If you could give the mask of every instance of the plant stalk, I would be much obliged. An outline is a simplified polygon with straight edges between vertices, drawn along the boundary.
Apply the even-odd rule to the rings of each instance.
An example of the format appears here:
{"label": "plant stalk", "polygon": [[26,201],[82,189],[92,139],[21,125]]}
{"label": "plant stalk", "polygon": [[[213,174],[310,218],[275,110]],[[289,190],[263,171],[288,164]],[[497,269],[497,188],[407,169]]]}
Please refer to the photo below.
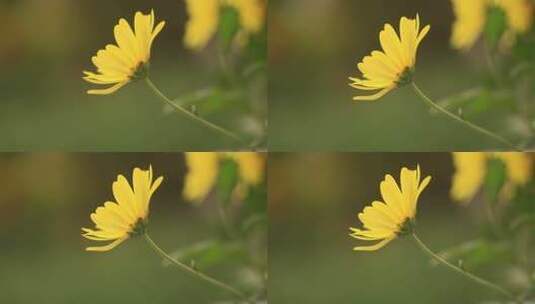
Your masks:
{"label": "plant stalk", "polygon": [[234,288],[222,282],[199,271],[187,265],[180,262],[169,255],[154,242],[148,233],[144,233],[144,238],[154,251],[155,251],[163,258],[171,263],[175,266],[199,279],[204,281],[210,284],[226,291],[232,294],[236,297],[243,300],[247,303],[250,303],[246,296],[241,292]]}
{"label": "plant stalk", "polygon": [[442,113],[448,117],[462,124],[471,129],[495,140],[512,149],[516,151],[522,151],[519,148],[506,139],[499,135],[475,124],[468,121],[442,107],[436,103],[424,94],[422,90],[414,82],[410,82],[413,89],[420,98],[432,108]]}
{"label": "plant stalk", "polygon": [[202,118],[189,111],[183,107],[175,103],[159,90],[157,86],[153,83],[149,76],[145,77],[145,81],[154,93],[166,104],[172,107],[176,111],[186,116],[192,120],[197,122],[214,131],[230,138],[231,138],[237,142],[244,143],[242,139],[234,133],[224,128]]}
{"label": "plant stalk", "polygon": [[459,267],[452,264],[445,259],[439,255],[435,253],[413,232],[412,236],[419,248],[436,261],[442,264],[451,270],[460,274],[484,287],[491,289],[518,304],[521,304],[521,301],[516,298],[513,294],[500,286],[484,279],[469,272]]}

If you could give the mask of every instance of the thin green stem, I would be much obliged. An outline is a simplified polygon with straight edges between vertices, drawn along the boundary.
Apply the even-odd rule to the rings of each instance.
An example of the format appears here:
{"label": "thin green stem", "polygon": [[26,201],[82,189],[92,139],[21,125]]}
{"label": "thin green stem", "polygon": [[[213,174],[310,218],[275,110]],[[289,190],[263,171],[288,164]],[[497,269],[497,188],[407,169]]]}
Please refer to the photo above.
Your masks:
{"label": "thin green stem", "polygon": [[232,294],[238,298],[243,300],[249,304],[247,297],[243,293],[232,287],[224,283],[201,272],[189,266],[178,261],[169,255],[154,242],[151,238],[148,233],[145,233],[144,236],[147,242],[160,256],[168,261],[180,269],[200,279],[228,292]]}
{"label": "thin green stem", "polygon": [[149,77],[146,77],[145,80],[147,84],[158,97],[165,103],[170,106],[175,110],[180,113],[195,121],[216,132],[231,138],[237,142],[244,143],[244,141],[238,136],[232,132],[225,129],[215,124],[200,117],[189,111],[183,107],[175,103],[159,90]]}
{"label": "thin green stem", "polygon": [[470,128],[495,140],[516,151],[522,151],[519,148],[506,139],[486,129],[468,121],[440,106],[424,94],[422,90],[413,82],[411,84],[414,90],[422,99],[426,103],[431,107],[440,112],[444,114],[448,117]]}
{"label": "thin green stem", "polygon": [[451,270],[458,273],[479,284],[495,291],[510,299],[515,303],[521,303],[512,293],[501,287],[495,284],[466,271],[459,267],[452,264],[445,259],[439,255],[433,252],[413,231],[412,236],[416,243],[419,247],[421,249],[433,259],[438,262],[442,264]]}

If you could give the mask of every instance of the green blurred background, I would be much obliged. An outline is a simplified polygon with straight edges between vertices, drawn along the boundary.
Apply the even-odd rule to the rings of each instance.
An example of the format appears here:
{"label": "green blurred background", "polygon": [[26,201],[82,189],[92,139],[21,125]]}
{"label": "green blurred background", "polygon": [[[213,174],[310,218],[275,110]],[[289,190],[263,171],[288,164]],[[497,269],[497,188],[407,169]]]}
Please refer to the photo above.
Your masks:
{"label": "green blurred background", "polygon": [[[449,43],[453,15],[450,0],[373,0],[272,0],[270,4],[269,24],[270,130],[270,148],[275,151],[450,151],[504,148],[494,142],[440,115],[430,115],[428,108],[409,87],[398,89],[376,102],[352,102],[352,96],[365,93],[348,87],[348,77],[359,75],[357,63],[372,51],[380,48],[378,35],[385,23],[392,23],[397,29],[401,16],[413,17],[419,12],[422,24],[431,24],[431,31],[420,46],[417,62],[416,82],[431,98],[438,100],[482,84],[488,78],[481,44],[466,54],[451,50]],[[484,113],[465,114],[467,118],[514,140],[517,134],[504,130],[504,126],[512,127],[505,118],[513,109],[501,107]]]}
{"label": "green blurred background", "polygon": [[[172,99],[220,84],[222,78],[217,57],[217,47],[211,46],[198,54],[183,50],[182,39],[187,15],[183,0],[167,0],[149,1],[137,0],[95,1],[47,0],[0,0],[0,16],[2,20],[0,51],[0,149],[4,151],[50,150],[73,151],[147,151],[208,150],[228,148],[236,148],[236,143],[164,108],[162,102],[142,83],[130,84],[112,96],[88,96],[85,91],[95,86],[82,80],[82,70],[94,70],[90,57],[107,44],[114,42],[113,28],[121,16],[132,22],[135,11],[149,12],[152,7],[155,11],[157,20],[165,20],[168,24],[154,43],[151,64],[152,79]],[[252,121],[265,111],[265,99],[236,98],[226,102],[216,99],[204,101],[208,105],[199,107],[201,115],[232,130],[250,135],[258,128]]]}
{"label": "green blurred background", "polygon": [[[180,199],[185,171],[184,158],[182,154],[134,154],[128,153],[85,154],[81,153],[73,154],[24,153],[24,154],[0,154],[0,178],[4,185],[0,194],[0,266],[0,303],[52,303],[57,304],[88,303],[214,303],[218,300],[228,299],[229,295],[172,267],[163,267],[161,258],[140,238],[129,240],[108,253],[88,253],[84,247],[96,245],[94,241],[83,239],[80,234],[81,227],[94,228],[88,215],[107,200],[113,200],[111,186],[118,174],[124,174],[130,181],[133,167],[146,169],[152,163],[155,177],[164,175],[164,182],[152,198],[149,229],[152,237],[163,249],[172,252],[199,242],[223,237],[216,206],[212,198],[196,208]],[[242,272],[243,261],[234,257],[221,264],[213,266],[205,271],[241,289],[252,284]]]}
{"label": "green blurred background", "polygon": [[[374,200],[380,199],[379,184],[386,174],[391,174],[398,180],[401,167],[406,166],[413,169],[420,163],[422,176],[432,175],[432,182],[419,198],[417,228],[420,237],[436,252],[475,238],[482,233],[485,217],[481,202],[475,202],[467,207],[458,206],[448,198],[453,168],[450,154],[441,153],[272,153],[269,164],[270,260],[270,304],[287,303],[403,303],[426,304],[477,303],[497,299],[496,295],[443,267],[432,267],[426,255],[409,238],[398,238],[377,252],[355,252],[351,249],[361,242],[349,236],[349,227],[362,227],[356,215]],[[479,268],[475,273],[503,285],[505,278],[511,279],[512,274],[495,264],[490,267]]]}

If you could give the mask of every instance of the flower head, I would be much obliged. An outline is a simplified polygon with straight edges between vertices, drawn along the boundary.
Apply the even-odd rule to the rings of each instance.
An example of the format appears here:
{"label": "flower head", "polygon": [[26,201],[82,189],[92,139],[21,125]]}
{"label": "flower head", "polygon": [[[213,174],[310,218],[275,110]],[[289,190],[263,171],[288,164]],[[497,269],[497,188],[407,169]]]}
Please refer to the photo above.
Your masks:
{"label": "flower head", "polygon": [[102,252],[111,250],[132,236],[142,233],[147,221],[151,196],[163,181],[163,177],[159,177],[153,182],[152,166],[148,170],[142,170],[136,167],[133,171],[132,188],[123,175],[119,175],[112,186],[113,194],[115,198],[116,202],[109,201],[104,203],[104,206],[98,207],[90,217],[96,226],[95,230],[86,228],[82,228],[83,236],[88,239],[96,241],[113,241],[103,246],[86,248],[87,251],[93,251]]}
{"label": "flower head", "polygon": [[511,30],[516,33],[523,33],[527,31],[531,25],[533,17],[532,4],[527,0],[451,0],[455,17],[453,25],[451,41],[452,46],[457,49],[466,50],[472,47],[476,42],[484,30],[485,25],[489,8],[494,7],[502,9],[505,13],[508,25]]}
{"label": "flower head", "polygon": [[362,74],[364,78],[352,77],[348,78],[353,82],[349,85],[359,90],[378,91],[377,93],[367,96],[355,96],[353,100],[376,100],[382,97],[399,85],[404,84],[410,81],[410,76],[415,64],[418,47],[420,43],[430,30],[429,24],[420,30],[420,22],[418,14],[415,19],[409,19],[403,16],[400,21],[400,32],[399,36],[390,24],[386,24],[379,35],[382,51],[373,51],[371,55],[367,56],[358,64],[358,68]]}
{"label": "flower head", "polygon": [[350,228],[352,233],[350,235],[356,239],[368,241],[380,241],[375,244],[370,246],[363,246],[355,247],[354,250],[361,251],[374,251],[383,247],[398,236],[399,234],[404,232],[416,216],[418,199],[421,192],[426,188],[432,178],[429,175],[420,182],[420,169],[418,165],[417,170],[411,170],[404,167],[401,171],[400,178],[400,188],[391,175],[386,175],[384,180],[380,183],[380,189],[384,202],[379,201],[375,201],[369,206],[364,208],[363,212],[358,214],[358,218],[362,222],[364,229]]}
{"label": "flower head", "polygon": [[507,179],[504,188],[509,189],[514,186],[525,185],[530,179],[532,172],[532,160],[526,153],[506,152],[493,153],[473,152],[454,152],[453,157],[455,172],[453,176],[452,185],[450,192],[451,197],[456,201],[463,204],[470,202],[475,196],[483,185],[487,171],[488,160],[493,158],[503,161],[505,166]]}
{"label": "flower head", "polygon": [[135,13],[134,30],[125,19],[121,18],[119,22],[114,29],[115,38],[117,45],[108,44],[104,49],[98,51],[96,56],[92,57],[93,64],[97,67],[97,73],[84,71],[84,79],[91,83],[101,85],[112,85],[108,88],[93,90],[89,90],[87,94],[107,95],[115,92],[127,84],[141,73],[150,60],[151,48],[153,41],[163,28],[165,24],[163,21],[155,26],[155,20],[154,11],[151,11],[150,15],[145,15],[140,12]]}
{"label": "flower head", "polygon": [[251,34],[259,32],[264,24],[265,4],[263,0],[185,0],[189,16],[184,37],[184,43],[187,48],[194,50],[199,50],[205,47],[209,42],[217,31],[220,19],[221,8],[226,6],[233,8],[238,12],[240,25],[246,34]]}
{"label": "flower head", "polygon": [[261,183],[264,175],[264,159],[259,153],[251,152],[229,152],[225,153],[221,152],[188,152],[186,155],[186,162],[188,170],[183,191],[184,198],[189,201],[200,203],[207,197],[216,183],[220,168],[220,161],[223,159],[230,159],[236,162],[238,169],[238,176],[239,180],[238,189],[243,189],[243,186],[247,186],[256,185]]}

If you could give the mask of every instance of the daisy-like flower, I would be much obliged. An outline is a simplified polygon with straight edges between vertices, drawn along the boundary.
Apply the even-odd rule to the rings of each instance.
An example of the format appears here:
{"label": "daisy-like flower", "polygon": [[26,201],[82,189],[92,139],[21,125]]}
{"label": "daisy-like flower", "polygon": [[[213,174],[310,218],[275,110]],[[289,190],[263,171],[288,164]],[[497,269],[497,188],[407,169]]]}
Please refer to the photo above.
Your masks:
{"label": "daisy-like flower", "polygon": [[98,51],[96,56],[92,57],[92,61],[97,69],[97,73],[84,71],[85,76],[84,79],[91,83],[101,85],[110,85],[112,86],[104,89],[89,90],[87,94],[105,95],[114,93],[134,79],[140,77],[145,73],[144,69],[149,62],[151,53],[151,47],[154,40],[163,28],[165,24],[163,21],[155,26],[155,21],[154,10],[149,15],[145,15],[140,12],[135,13],[134,30],[125,19],[121,18],[119,22],[114,29],[115,38],[117,45],[108,44],[104,49]]}
{"label": "daisy-like flower", "polygon": [[358,68],[362,74],[364,78],[354,77],[350,77],[351,83],[349,85],[356,89],[370,91],[379,91],[374,94],[367,96],[355,96],[353,100],[376,100],[384,96],[398,86],[409,83],[411,79],[411,74],[415,66],[418,47],[420,43],[430,30],[429,24],[420,30],[420,22],[418,14],[415,19],[409,19],[403,16],[400,21],[400,32],[399,36],[390,24],[385,25],[379,36],[382,51],[373,51],[371,55],[367,56],[358,64]]}
{"label": "daisy-like flower", "polygon": [[209,42],[217,31],[220,19],[220,13],[222,8],[226,6],[236,9],[239,15],[240,25],[246,34],[251,34],[259,32],[263,26],[265,18],[265,5],[264,0],[185,0],[189,17],[186,27],[184,39],[184,43],[187,48],[194,50],[199,50],[205,47]]}
{"label": "daisy-like flower", "polygon": [[506,198],[513,194],[511,190],[515,187],[524,185],[528,182],[532,175],[532,160],[528,154],[512,152],[486,153],[480,152],[454,152],[453,157],[455,172],[453,176],[450,194],[454,200],[462,204],[466,204],[470,202],[480,190],[485,180],[488,162],[491,158],[499,159],[504,162],[506,171],[506,181],[503,189],[502,196]]}
{"label": "daisy-like flower", "polygon": [[502,9],[505,13],[509,28],[515,33],[524,33],[528,30],[532,23],[533,15],[533,5],[527,0],[472,0],[468,1],[464,0],[451,0],[455,17],[452,31],[451,44],[455,49],[466,50],[472,47],[481,35],[484,29],[489,8],[494,7]]}
{"label": "daisy-like flower", "polygon": [[385,246],[399,235],[407,232],[416,215],[418,199],[421,193],[427,186],[431,179],[430,175],[426,177],[420,182],[420,169],[418,165],[417,170],[411,170],[404,167],[401,170],[399,186],[391,175],[386,175],[384,180],[380,184],[380,189],[384,202],[379,201],[375,201],[369,206],[364,208],[363,212],[358,214],[358,218],[362,222],[364,229],[350,228],[352,237],[360,240],[371,241],[378,241],[375,245],[353,247],[357,251],[375,251]]}
{"label": "daisy-like flower", "polygon": [[82,236],[88,239],[96,241],[112,241],[108,244],[103,246],[85,248],[89,251],[102,252],[111,250],[129,238],[143,233],[146,225],[149,213],[149,205],[151,197],[154,192],[159,186],[163,180],[163,177],[159,177],[153,182],[152,166],[147,170],[142,170],[136,167],[133,171],[132,188],[123,175],[119,175],[112,186],[113,194],[115,198],[116,202],[109,201],[104,203],[104,206],[98,207],[90,217],[97,229],[82,228],[83,233]]}
{"label": "daisy-like flower", "polygon": [[220,167],[220,161],[224,159],[232,159],[237,163],[238,167],[239,183],[236,189],[242,190],[247,186],[251,186],[260,184],[264,176],[264,170],[265,164],[264,159],[261,154],[253,152],[220,152],[188,152],[186,155],[186,163],[188,168],[188,172],[185,179],[185,183],[183,191],[184,198],[189,201],[197,203],[204,201],[216,183]]}

